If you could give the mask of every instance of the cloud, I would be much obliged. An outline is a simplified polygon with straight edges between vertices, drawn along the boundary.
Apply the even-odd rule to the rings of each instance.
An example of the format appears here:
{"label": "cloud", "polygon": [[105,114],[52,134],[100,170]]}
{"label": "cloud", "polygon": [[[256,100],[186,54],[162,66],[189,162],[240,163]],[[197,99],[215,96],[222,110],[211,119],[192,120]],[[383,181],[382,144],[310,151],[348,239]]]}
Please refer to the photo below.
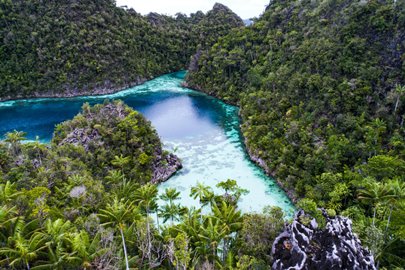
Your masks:
{"label": "cloud", "polygon": [[215,0],[205,0],[201,1],[191,0],[141,0],[116,0],[117,6],[126,6],[133,9],[142,14],[147,14],[150,12],[155,12],[170,15],[174,15],[179,12],[188,14],[193,13],[199,10],[205,12],[211,9],[216,2],[219,2],[229,7],[243,19],[254,17],[258,17],[264,10],[270,1],[271,0],[225,0],[221,1]]}

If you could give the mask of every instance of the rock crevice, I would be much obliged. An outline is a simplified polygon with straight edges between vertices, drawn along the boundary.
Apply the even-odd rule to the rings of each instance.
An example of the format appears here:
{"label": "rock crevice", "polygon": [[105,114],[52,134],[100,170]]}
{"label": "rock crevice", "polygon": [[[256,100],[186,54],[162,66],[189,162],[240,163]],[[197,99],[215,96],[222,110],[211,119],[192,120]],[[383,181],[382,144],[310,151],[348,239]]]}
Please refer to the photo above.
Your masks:
{"label": "rock crevice", "polygon": [[332,270],[345,269],[374,270],[376,269],[373,256],[369,251],[362,246],[360,241],[357,236],[353,233],[350,219],[340,216],[330,217],[324,212],[326,220],[326,225],[324,229],[319,228],[315,219],[309,219],[307,215],[301,210],[295,216],[293,221],[275,240],[272,247],[272,255],[274,259],[272,270],[283,270],[287,269],[294,270],[316,270],[327,269]]}

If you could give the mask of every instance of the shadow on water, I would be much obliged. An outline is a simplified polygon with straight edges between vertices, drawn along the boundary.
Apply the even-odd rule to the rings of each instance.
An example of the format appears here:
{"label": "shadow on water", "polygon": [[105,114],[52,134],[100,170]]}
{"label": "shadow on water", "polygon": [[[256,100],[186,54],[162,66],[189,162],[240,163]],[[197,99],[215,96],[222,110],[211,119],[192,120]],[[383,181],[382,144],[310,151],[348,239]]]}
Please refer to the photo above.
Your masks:
{"label": "shadow on water", "polygon": [[219,100],[201,93],[180,86],[187,72],[183,71],[162,76],[144,84],[112,95],[69,98],[39,99],[15,101],[0,103],[0,135],[15,129],[27,132],[27,138],[33,140],[38,135],[42,142],[49,142],[56,124],[71,118],[79,112],[83,103],[88,102],[92,105],[99,103],[103,103],[106,98],[113,100],[120,99],[146,116],[154,125],[168,150],[178,149],[177,153],[183,160],[184,169],[159,188],[163,189],[168,186],[175,187],[182,191],[183,204],[190,205],[194,203],[188,197],[190,187],[200,180],[213,187],[220,181],[230,178],[237,180],[239,185],[251,191],[241,203],[241,208],[245,211],[260,211],[264,205],[278,205],[290,214],[294,208],[288,199],[272,179],[268,178],[260,168],[256,166],[250,161],[244,148],[243,141],[239,128],[238,107],[227,105]]}
{"label": "shadow on water", "polygon": [[173,79],[174,78],[181,80],[185,80],[184,79],[187,73],[187,71],[183,70],[184,71],[180,71],[169,74],[169,77],[170,75]]}

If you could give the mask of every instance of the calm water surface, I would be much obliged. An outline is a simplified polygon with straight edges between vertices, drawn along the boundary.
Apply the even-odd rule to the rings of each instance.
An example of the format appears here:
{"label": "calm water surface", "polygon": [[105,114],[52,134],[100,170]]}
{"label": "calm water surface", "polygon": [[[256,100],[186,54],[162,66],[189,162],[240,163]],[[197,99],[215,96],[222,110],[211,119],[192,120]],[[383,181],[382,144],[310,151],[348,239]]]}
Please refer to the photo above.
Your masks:
{"label": "calm water surface", "polygon": [[160,185],[160,192],[169,187],[174,187],[181,191],[182,198],[181,203],[187,206],[197,206],[198,202],[189,197],[190,189],[198,181],[203,182],[218,191],[215,186],[219,182],[229,178],[237,180],[240,186],[250,191],[248,195],[243,196],[240,206],[243,211],[255,211],[260,212],[264,206],[270,205],[282,207],[289,216],[294,211],[294,207],[283,191],[276,184],[274,180],[266,176],[262,170],[250,161],[244,150],[239,128],[238,109],[206,95],[180,86],[185,73],[179,72],[159,77],[142,85],[111,95],[70,98],[34,99],[29,100],[11,101],[0,103],[0,135],[15,129],[27,132],[27,138],[33,140],[37,136],[44,142],[49,142],[55,125],[76,115],[85,101],[91,104],[101,103],[106,99],[121,99],[130,106],[141,112],[150,120],[157,130],[164,144],[164,148],[173,152],[181,158],[184,168],[166,182]]}

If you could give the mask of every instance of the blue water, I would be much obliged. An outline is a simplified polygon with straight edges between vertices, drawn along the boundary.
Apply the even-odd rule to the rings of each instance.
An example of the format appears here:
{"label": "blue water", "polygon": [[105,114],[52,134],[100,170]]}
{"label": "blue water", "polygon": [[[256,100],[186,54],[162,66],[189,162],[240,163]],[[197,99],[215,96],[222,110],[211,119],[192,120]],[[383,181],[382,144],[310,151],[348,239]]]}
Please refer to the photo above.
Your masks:
{"label": "blue water", "polygon": [[42,142],[50,142],[55,125],[76,115],[85,101],[91,104],[101,103],[106,99],[121,99],[127,104],[144,114],[152,123],[162,140],[165,149],[173,152],[181,158],[184,168],[166,182],[160,185],[159,190],[163,190],[167,187],[174,187],[181,191],[182,198],[181,203],[187,206],[197,206],[198,203],[189,197],[190,189],[198,181],[203,182],[219,192],[214,186],[219,182],[230,178],[238,181],[240,187],[250,190],[249,194],[243,196],[240,205],[241,209],[246,212],[256,211],[260,212],[265,205],[280,206],[289,216],[293,212],[294,207],[283,191],[276,184],[273,179],[266,176],[261,169],[251,162],[245,152],[240,134],[239,126],[238,109],[206,95],[180,86],[184,76],[185,72],[178,72],[159,77],[144,84],[112,95],[65,98],[35,99],[4,102],[0,103],[0,134],[15,130],[27,132],[27,139],[34,140],[37,135]]}

